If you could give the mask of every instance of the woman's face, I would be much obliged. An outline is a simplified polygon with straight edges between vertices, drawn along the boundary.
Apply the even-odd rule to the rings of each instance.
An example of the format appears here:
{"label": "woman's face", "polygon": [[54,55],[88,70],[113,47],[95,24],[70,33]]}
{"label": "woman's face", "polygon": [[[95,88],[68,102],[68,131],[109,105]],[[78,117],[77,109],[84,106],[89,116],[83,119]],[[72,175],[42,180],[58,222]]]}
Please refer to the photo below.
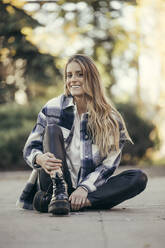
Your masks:
{"label": "woman's face", "polygon": [[68,88],[70,92],[73,97],[82,97],[84,94],[85,93],[83,87],[84,81],[84,77],[83,72],[78,62],[72,61],[67,65],[66,76],[66,80],[67,88]]}

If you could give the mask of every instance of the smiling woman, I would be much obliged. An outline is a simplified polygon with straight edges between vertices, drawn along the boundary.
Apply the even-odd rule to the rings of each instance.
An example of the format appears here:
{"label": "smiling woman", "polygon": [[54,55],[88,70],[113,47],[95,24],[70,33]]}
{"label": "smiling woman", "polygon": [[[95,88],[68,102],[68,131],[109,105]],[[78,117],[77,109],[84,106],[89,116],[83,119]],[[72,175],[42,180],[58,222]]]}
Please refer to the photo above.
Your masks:
{"label": "smiling woman", "polygon": [[74,97],[74,98],[76,102],[76,98],[78,103],[78,101],[79,97],[83,97],[84,93],[85,93],[84,88],[84,81],[83,72],[79,64],[79,63],[72,61],[72,62],[68,64],[67,68],[66,77],[66,86],[71,95]]}
{"label": "smiling woman", "polygon": [[24,157],[27,163],[34,169],[30,178],[17,204],[25,209],[35,209],[41,212],[49,212],[53,214],[67,214],[71,211],[77,211],[86,208],[98,209],[111,208],[126,200],[135,196],[145,189],[147,181],[147,176],[140,170],[129,170],[112,177],[112,175],[120,162],[122,150],[126,141],[131,141],[123,119],[116,109],[109,104],[104,94],[99,73],[92,59],[85,55],[77,54],[70,58],[65,68],[65,93],[56,98],[53,98],[43,107],[38,116],[37,122],[24,147]]}

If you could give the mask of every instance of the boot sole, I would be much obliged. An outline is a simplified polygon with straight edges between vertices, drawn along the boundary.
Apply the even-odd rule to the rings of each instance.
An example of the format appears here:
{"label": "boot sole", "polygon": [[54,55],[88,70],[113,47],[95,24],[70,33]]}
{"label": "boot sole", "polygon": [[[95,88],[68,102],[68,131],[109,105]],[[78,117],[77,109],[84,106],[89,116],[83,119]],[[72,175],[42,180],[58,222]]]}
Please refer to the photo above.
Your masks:
{"label": "boot sole", "polygon": [[65,215],[69,214],[70,210],[70,205],[68,201],[60,200],[56,200],[53,204],[48,207],[48,212],[53,214],[54,215]]}

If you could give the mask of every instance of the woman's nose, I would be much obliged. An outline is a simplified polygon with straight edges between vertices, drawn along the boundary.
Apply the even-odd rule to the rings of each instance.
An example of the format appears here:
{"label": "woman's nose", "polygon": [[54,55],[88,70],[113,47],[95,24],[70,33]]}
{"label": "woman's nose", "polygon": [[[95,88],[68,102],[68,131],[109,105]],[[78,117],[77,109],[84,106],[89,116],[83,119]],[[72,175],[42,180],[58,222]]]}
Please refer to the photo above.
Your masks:
{"label": "woman's nose", "polygon": [[73,81],[77,80],[77,75],[73,74],[71,80]]}

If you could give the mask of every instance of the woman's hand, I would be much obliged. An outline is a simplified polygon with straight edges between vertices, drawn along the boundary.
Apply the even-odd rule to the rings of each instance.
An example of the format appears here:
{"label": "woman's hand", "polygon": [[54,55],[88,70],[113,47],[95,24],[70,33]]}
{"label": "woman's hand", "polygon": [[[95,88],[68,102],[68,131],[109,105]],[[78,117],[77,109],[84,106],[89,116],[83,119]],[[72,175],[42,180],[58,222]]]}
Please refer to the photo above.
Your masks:
{"label": "woman's hand", "polygon": [[54,154],[53,154],[49,152],[48,152],[44,154],[38,154],[36,157],[36,163],[40,165],[45,171],[47,173],[51,175],[51,172],[60,168],[61,166],[62,168],[62,160],[58,159],[55,158]]}
{"label": "woman's hand", "polygon": [[84,206],[86,202],[88,193],[85,189],[80,186],[81,187],[79,187],[70,195],[69,200],[71,202],[71,206],[72,210],[76,210],[74,211],[78,210]]}

